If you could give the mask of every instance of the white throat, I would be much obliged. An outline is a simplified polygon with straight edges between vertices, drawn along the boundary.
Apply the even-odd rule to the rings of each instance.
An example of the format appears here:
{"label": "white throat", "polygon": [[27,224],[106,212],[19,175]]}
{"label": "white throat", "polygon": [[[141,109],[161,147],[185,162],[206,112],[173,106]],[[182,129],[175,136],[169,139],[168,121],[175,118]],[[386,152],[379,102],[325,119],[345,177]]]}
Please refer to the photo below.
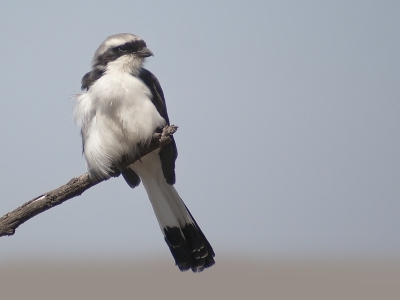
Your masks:
{"label": "white throat", "polygon": [[106,73],[117,72],[125,73],[129,73],[133,75],[138,75],[143,65],[144,59],[144,58],[131,55],[124,55],[113,61],[108,63],[105,70]]}

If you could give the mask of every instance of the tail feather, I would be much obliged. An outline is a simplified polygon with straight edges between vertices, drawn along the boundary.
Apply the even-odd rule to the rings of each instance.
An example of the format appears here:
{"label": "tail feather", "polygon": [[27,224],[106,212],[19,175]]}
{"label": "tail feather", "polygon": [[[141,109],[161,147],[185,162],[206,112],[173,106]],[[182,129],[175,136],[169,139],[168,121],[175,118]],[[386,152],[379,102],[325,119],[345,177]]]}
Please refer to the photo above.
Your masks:
{"label": "tail feather", "polygon": [[[169,248],[177,266],[182,271],[186,271],[190,269],[194,272],[200,272],[207,268],[215,264],[214,258],[215,254],[211,246],[195,220],[180,198],[178,199],[166,199],[171,206],[171,210],[177,212],[172,208],[175,204],[176,200],[181,201],[185,208],[185,212],[186,216],[180,215],[175,215],[177,220],[187,219],[191,220],[188,222],[186,221],[183,226],[175,226],[171,227],[165,224],[162,229],[166,242]],[[156,211],[157,219],[159,217]]]}
{"label": "tail feather", "polygon": [[206,268],[210,267],[215,264],[214,258],[215,256],[215,254],[212,247],[205,236],[202,231],[198,225],[196,221],[189,210],[185,204],[186,209],[192,220],[194,224],[198,234],[201,240],[204,242],[204,246],[207,251],[208,255],[204,256],[205,260],[204,268]]}
{"label": "tail feather", "polygon": [[192,261],[190,253],[187,250],[188,246],[184,237],[182,236],[180,228],[174,227],[175,228],[168,227],[164,228],[164,239],[170,249],[171,253],[174,258],[177,265],[181,271],[185,271],[189,270],[192,266]]}
{"label": "tail feather", "polygon": [[142,158],[142,161],[135,163],[132,168],[140,177],[147,192],[165,240],[178,267],[182,271],[186,271],[190,269],[194,272],[200,272],[207,268],[211,267],[215,263],[214,258],[215,254],[211,246],[195,220],[173,186],[168,184],[165,179],[161,167],[161,163],[157,155],[152,153]]}
{"label": "tail feather", "polygon": [[215,254],[211,246],[208,241],[195,224],[186,224],[184,228],[172,228],[168,227],[164,229],[165,240],[175,260],[176,264],[181,271],[186,271],[190,269],[194,272],[201,272],[205,269],[210,267],[215,264],[214,258]]}

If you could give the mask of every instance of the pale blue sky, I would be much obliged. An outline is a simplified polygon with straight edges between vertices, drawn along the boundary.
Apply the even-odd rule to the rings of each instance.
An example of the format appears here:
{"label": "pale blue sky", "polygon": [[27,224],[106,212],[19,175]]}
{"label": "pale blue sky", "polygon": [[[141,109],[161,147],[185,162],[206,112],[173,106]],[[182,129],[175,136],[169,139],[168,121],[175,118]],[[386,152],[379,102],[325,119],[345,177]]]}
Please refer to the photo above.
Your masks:
{"label": "pale blue sky", "polygon": [[[41,194],[57,187],[85,171],[79,131],[72,121],[72,95],[80,92],[80,80],[89,69],[93,53],[108,35],[129,32],[141,36],[155,55],[145,64],[159,79],[165,92],[171,122],[180,126],[176,136],[179,152],[176,187],[216,251],[216,260],[235,255],[254,258],[337,257],[400,258],[400,123],[399,119],[400,107],[400,5],[398,1],[158,1],[18,1],[0,1],[0,89],[3,104],[0,113],[1,196],[0,215]],[[22,259],[163,258],[172,260],[143,187],[132,190],[119,177],[96,186],[81,196],[34,218],[20,227],[14,236],[0,238],[0,263]]]}

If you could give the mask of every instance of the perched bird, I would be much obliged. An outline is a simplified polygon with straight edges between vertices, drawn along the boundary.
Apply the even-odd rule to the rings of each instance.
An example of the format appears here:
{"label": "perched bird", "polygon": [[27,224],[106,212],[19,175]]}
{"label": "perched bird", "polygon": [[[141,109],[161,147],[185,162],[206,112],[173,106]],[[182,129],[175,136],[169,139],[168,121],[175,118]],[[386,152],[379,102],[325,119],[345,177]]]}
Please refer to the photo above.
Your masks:
{"label": "perched bird", "polygon": [[166,242],[180,270],[185,271],[190,269],[194,272],[200,272],[214,264],[214,251],[198,225],[173,186],[175,182],[175,161],[177,157],[177,149],[173,137],[171,143],[146,155],[124,170],[118,169],[122,159],[136,154],[141,147],[149,143],[154,132],[160,127],[169,124],[167,110],[163,92],[157,78],[143,66],[145,58],[153,55],[142,38],[132,34],[124,33],[108,37],[99,47],[94,54],[91,71],[82,77],[82,94],[76,95],[74,113],[75,120],[81,127],[83,150],[90,176],[95,180],[108,178],[120,172],[130,187],[134,188],[143,182]]}

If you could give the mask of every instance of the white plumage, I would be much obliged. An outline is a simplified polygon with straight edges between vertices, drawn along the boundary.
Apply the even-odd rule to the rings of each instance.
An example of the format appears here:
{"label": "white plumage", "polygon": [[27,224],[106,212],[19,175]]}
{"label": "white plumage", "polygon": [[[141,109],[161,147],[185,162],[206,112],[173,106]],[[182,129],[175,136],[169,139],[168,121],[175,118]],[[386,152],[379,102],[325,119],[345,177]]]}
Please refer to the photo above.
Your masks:
{"label": "white plumage", "polygon": [[138,78],[130,74],[142,66],[133,59],[127,59],[125,55],[108,65],[103,76],[96,81],[86,93],[80,95],[76,98],[75,115],[75,120],[82,128],[84,143],[84,153],[88,167],[95,178],[108,178],[111,170],[112,163],[120,160],[124,154],[136,153],[137,145],[149,142],[156,128],[167,124],[151,101],[151,94],[147,86]]}
{"label": "white plumage", "polygon": [[[139,175],[146,190],[158,220],[161,230],[167,227],[174,227],[183,228],[188,223],[193,223],[193,221],[187,212],[186,208],[177,192],[173,186],[167,184],[163,175],[160,161],[158,157],[158,151],[154,151],[132,165],[132,169]],[[162,199],[166,201],[159,201]]]}

